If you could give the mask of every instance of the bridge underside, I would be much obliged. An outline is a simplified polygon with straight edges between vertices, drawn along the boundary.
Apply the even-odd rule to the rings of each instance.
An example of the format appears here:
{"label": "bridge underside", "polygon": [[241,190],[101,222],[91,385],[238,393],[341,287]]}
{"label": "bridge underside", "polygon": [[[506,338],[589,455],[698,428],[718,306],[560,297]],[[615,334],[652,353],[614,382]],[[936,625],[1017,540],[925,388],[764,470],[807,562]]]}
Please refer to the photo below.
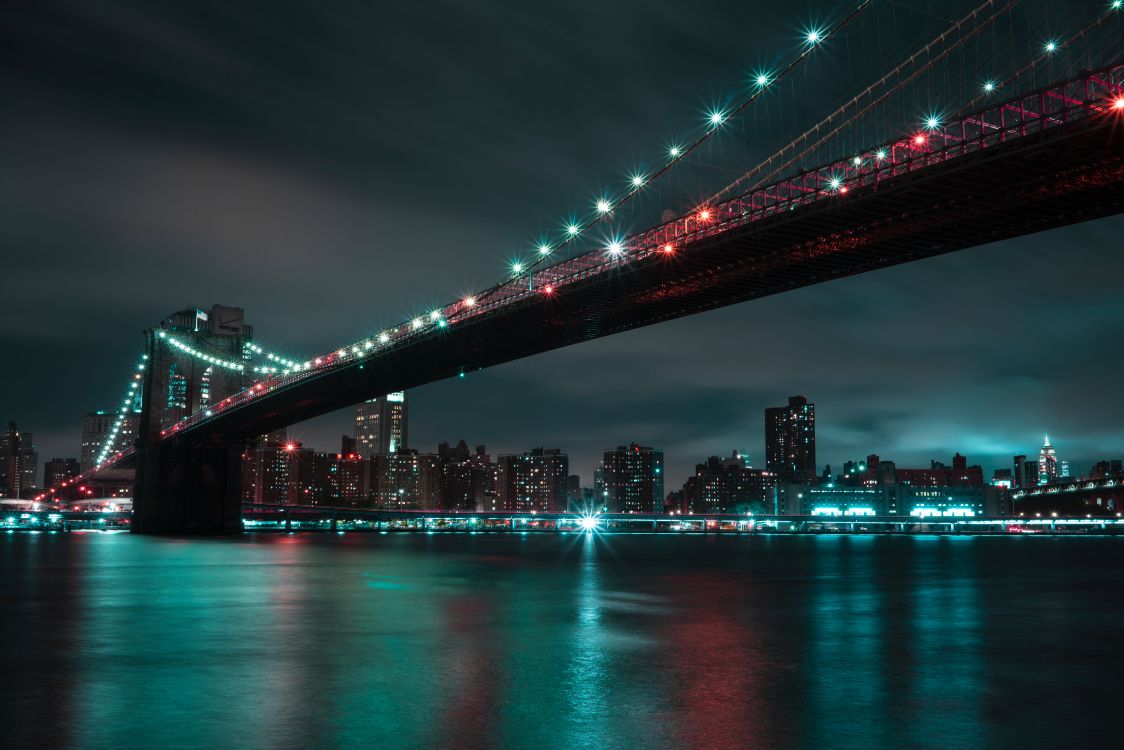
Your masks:
{"label": "bridge underside", "polygon": [[785,291],[979,245],[1124,212],[1124,132],[1117,117],[1050,129],[889,180],[874,186],[767,218],[664,256],[633,262],[610,275],[568,285],[553,296],[541,295],[496,314],[462,322],[435,335],[339,369],[330,371],[218,416],[172,438],[178,444],[224,442],[251,437],[390,392],[410,388],[545,351]]}
{"label": "bridge underside", "polygon": [[140,446],[136,498],[137,530],[233,530],[239,505],[236,455],[243,440],[390,392],[406,389],[568,345],[818,283],[988,243],[1124,212],[1124,131],[1116,117],[1087,120],[1045,130],[783,213],[774,215],[678,249],[675,253],[633,261],[609,273],[564,286],[554,295],[536,295],[491,314],[477,316],[389,350],[303,380],[226,411],[170,438]]}

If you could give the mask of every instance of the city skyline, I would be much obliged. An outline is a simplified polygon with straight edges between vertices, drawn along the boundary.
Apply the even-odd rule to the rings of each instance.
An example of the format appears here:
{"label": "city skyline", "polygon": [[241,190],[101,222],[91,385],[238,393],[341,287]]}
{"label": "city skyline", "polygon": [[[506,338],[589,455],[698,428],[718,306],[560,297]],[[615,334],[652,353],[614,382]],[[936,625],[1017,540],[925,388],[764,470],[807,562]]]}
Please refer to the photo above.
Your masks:
{"label": "city skyline", "polygon": [[[1113,453],[1088,459],[1072,458],[1067,454],[1058,455],[1048,435],[1043,434],[1043,444],[1036,450],[1027,450],[990,465],[957,450],[923,460],[911,460],[869,449],[864,452],[834,461],[814,462],[817,439],[814,401],[801,394],[787,397],[788,405],[765,407],[761,433],[764,442],[760,462],[755,462],[752,451],[734,445],[691,460],[684,456],[672,464],[688,461],[693,469],[683,474],[683,490],[689,484],[696,468],[732,453],[740,465],[760,471],[769,471],[783,483],[824,483],[848,473],[853,465],[862,470],[868,457],[898,464],[902,470],[926,472],[926,462],[935,467],[943,465],[950,456],[953,464],[970,458],[981,471],[981,481],[988,485],[999,472],[1013,471],[1015,488],[1086,476],[1098,462],[1118,460]],[[411,445],[405,438],[409,431],[408,392],[400,392],[369,400],[352,407],[354,435],[342,434],[343,445],[339,450],[305,442],[290,426],[263,437],[266,444],[329,456],[338,455],[343,460],[350,451],[355,458],[373,459],[397,452],[435,457],[456,440],[463,446],[471,442],[482,452],[487,444],[467,440],[463,437],[441,440],[435,447]],[[652,451],[633,442],[629,445],[597,452],[601,457],[585,471],[571,462],[568,447],[548,449],[547,453],[560,452],[567,464],[561,478],[577,476],[583,489],[595,488],[602,480],[610,455],[630,449]],[[96,423],[99,434],[107,432],[110,423],[104,411],[85,414],[82,419],[81,445],[83,456],[104,450],[91,444],[90,425]],[[665,468],[664,451],[656,445],[660,497],[666,500],[680,485],[677,476]],[[502,460],[541,451],[550,440],[540,440],[537,447],[501,448],[491,452]],[[49,461],[32,443],[27,450],[35,450],[38,477],[46,477],[50,462],[71,459],[54,455]],[[792,453],[785,458],[786,447],[802,441],[808,456],[796,459],[800,468],[792,470]],[[369,437],[366,443],[358,436],[361,431],[374,429],[377,435],[379,420],[384,423],[382,438]],[[254,480],[248,483],[247,501],[254,501]],[[122,443],[116,443],[116,451],[123,448],[129,434],[127,428]],[[1027,474],[1024,480],[1019,463],[1025,463]],[[127,424],[136,417],[130,412],[125,420]],[[393,435],[405,443],[396,447]],[[25,430],[27,439],[34,434]]]}

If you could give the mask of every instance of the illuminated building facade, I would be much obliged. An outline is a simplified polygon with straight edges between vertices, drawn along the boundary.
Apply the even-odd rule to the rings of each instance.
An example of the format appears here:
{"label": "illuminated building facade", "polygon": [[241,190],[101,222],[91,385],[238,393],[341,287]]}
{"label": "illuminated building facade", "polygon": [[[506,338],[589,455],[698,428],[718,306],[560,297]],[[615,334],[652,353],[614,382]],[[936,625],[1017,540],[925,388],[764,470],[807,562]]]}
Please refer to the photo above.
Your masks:
{"label": "illuminated building facade", "polygon": [[557,449],[547,449],[539,447],[524,454],[499,456],[497,463],[498,509],[521,512],[564,512],[567,506],[567,478],[569,474],[568,456]]}
{"label": "illuminated building facade", "polygon": [[619,446],[614,450],[604,452],[603,459],[603,495],[605,503],[611,512],[636,513],[662,512],[664,500],[663,466],[664,462],[663,451],[633,443],[627,446]]}
{"label": "illuminated building facade", "polygon": [[681,493],[681,511],[685,513],[722,513],[771,512],[773,496],[778,478],[770,472],[752,469],[747,456],[734,451],[730,457],[712,456],[702,463],[696,465],[694,476],[688,478]]}
{"label": "illuminated building facade", "polygon": [[1055,482],[1058,478],[1058,464],[1055,450],[1049,441],[1048,436],[1045,436],[1044,443],[1039,452],[1038,465],[1038,485],[1046,485]]}
{"label": "illuminated building facade", "polygon": [[765,413],[765,443],[766,469],[788,481],[811,482],[815,479],[816,469],[815,406],[803,396],[791,396],[786,406],[766,408]]}
{"label": "illuminated building facade", "polygon": [[7,431],[0,434],[0,497],[18,498],[32,495],[37,487],[38,455],[34,448],[32,433],[20,431],[14,422],[9,424]]}
{"label": "illuminated building facade", "polygon": [[408,449],[408,400],[405,392],[396,392],[358,404],[356,408],[355,427],[355,436],[359,453],[366,457],[396,453]]}

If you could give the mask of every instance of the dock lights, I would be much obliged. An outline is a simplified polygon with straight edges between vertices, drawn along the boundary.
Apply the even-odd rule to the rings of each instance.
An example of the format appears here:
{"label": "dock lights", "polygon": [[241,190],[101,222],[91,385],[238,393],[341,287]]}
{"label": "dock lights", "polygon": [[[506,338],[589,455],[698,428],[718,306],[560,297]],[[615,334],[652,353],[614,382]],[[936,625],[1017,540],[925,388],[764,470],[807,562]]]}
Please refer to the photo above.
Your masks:
{"label": "dock lights", "polygon": [[583,514],[578,519],[578,525],[583,531],[592,532],[598,528],[600,524],[600,518],[596,515]]}

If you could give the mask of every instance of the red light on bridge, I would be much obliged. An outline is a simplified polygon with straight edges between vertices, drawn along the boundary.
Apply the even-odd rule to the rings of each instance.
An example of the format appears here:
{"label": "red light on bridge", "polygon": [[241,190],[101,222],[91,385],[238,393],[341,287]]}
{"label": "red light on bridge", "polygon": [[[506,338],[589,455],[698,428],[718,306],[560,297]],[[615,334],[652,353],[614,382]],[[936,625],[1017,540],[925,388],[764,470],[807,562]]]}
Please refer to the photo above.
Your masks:
{"label": "red light on bridge", "polygon": [[707,209],[704,209],[698,212],[698,218],[702,221],[706,221],[710,220],[711,216],[711,212]]}
{"label": "red light on bridge", "polygon": [[848,187],[846,186],[842,186],[844,187],[841,187],[839,192],[842,193],[847,193],[848,191]]}
{"label": "red light on bridge", "polygon": [[925,144],[927,140],[926,136],[922,134],[919,134],[914,137],[913,141],[915,145],[921,145]]}
{"label": "red light on bridge", "polygon": [[547,284],[543,289],[544,294],[548,295],[552,295],[555,290],[553,285]]}
{"label": "red light on bridge", "polygon": [[1120,111],[1124,110],[1124,96],[1118,96],[1113,102],[1111,107],[1115,110]]}
{"label": "red light on bridge", "polygon": [[667,254],[670,254],[674,252],[674,248],[672,244],[668,243],[663,246],[662,251]]}

